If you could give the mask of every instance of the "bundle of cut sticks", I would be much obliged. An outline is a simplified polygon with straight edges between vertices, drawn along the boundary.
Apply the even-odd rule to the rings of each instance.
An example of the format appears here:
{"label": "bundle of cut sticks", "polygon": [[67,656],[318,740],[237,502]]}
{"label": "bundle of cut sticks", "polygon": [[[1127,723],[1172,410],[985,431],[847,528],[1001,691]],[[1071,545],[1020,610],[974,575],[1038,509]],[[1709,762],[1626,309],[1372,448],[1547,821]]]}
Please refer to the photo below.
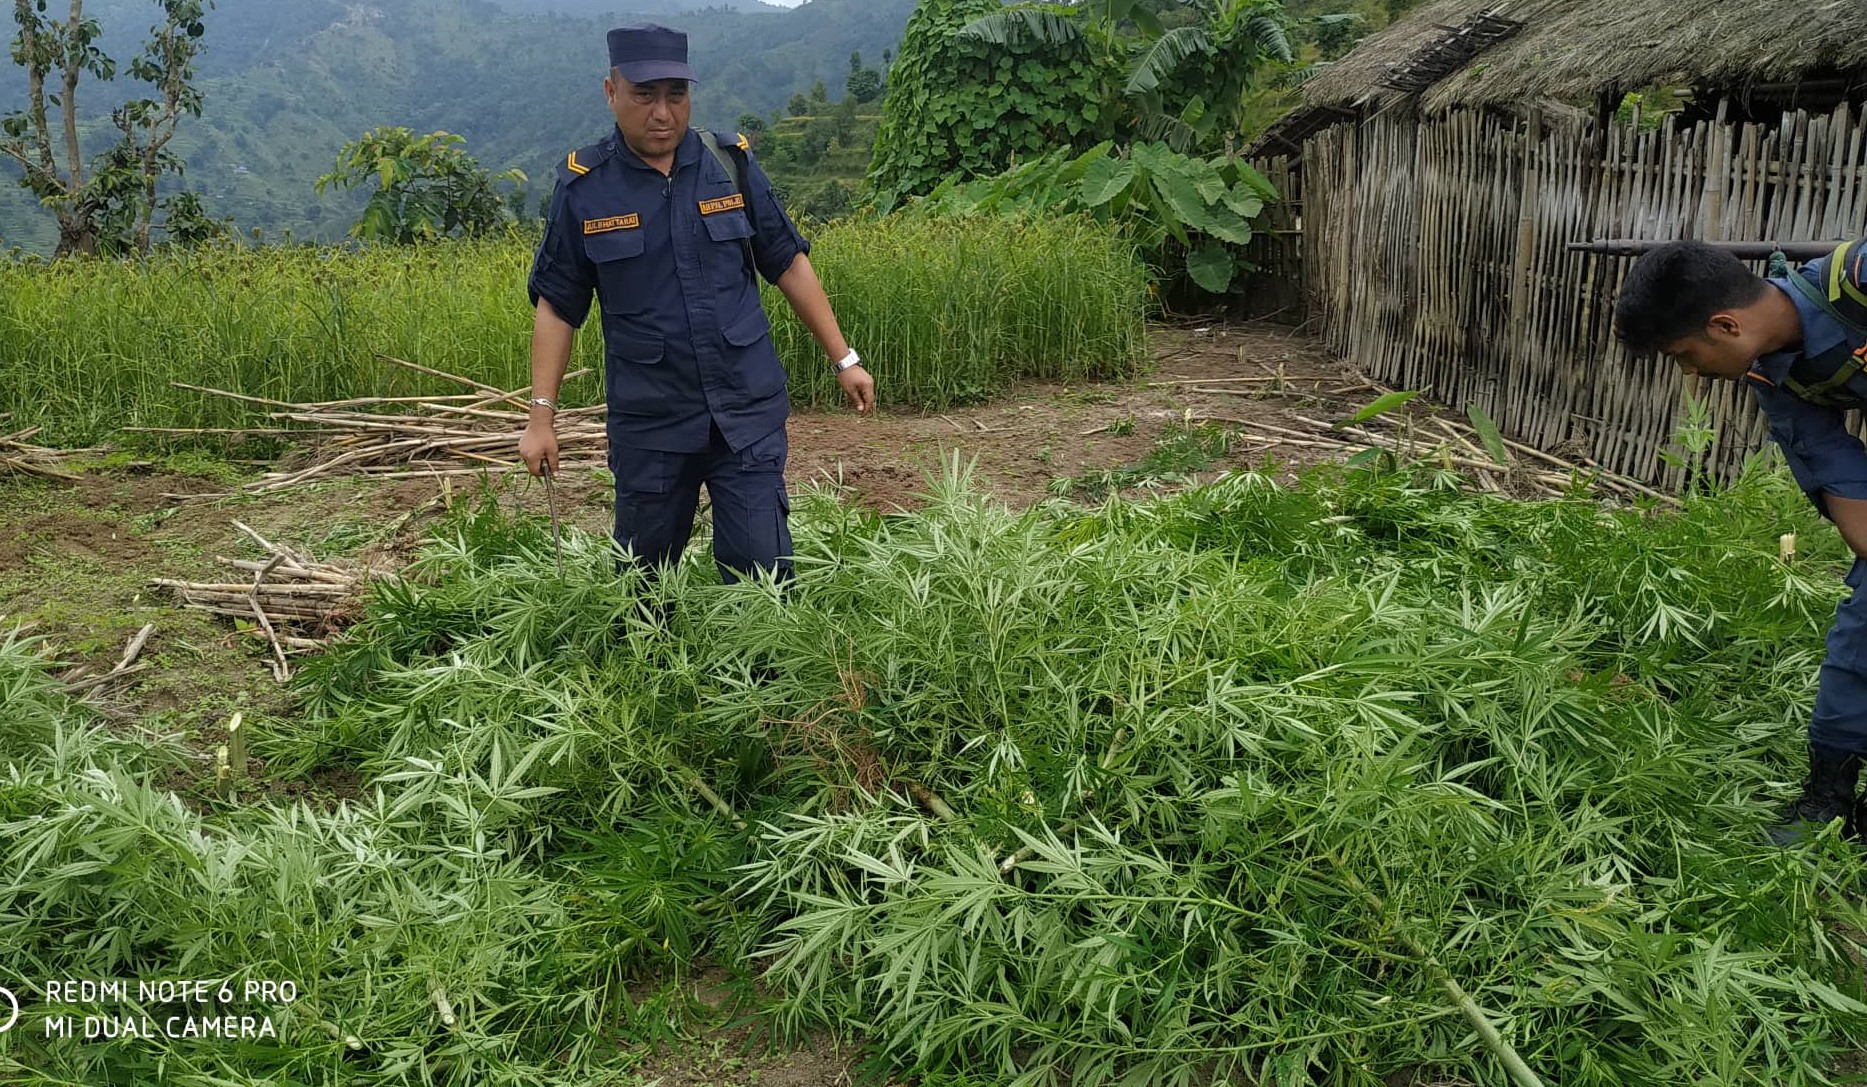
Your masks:
{"label": "bundle of cut sticks", "polygon": [[1299,415],[1290,416],[1303,428],[1281,426],[1257,420],[1195,414],[1195,419],[1241,427],[1241,436],[1264,444],[1340,450],[1349,455],[1368,449],[1383,450],[1404,461],[1435,461],[1468,474],[1482,490],[1498,493],[1528,493],[1554,497],[1564,495],[1578,482],[1593,493],[1630,502],[1643,496],[1667,505],[1678,505],[1677,499],[1625,476],[1609,472],[1588,457],[1573,462],[1509,439],[1501,441],[1508,459],[1501,461],[1487,450],[1478,430],[1440,416],[1413,417],[1397,423],[1382,416],[1361,426],[1335,424]]}
{"label": "bundle of cut sticks", "polygon": [[[507,392],[466,378],[381,354],[384,362],[458,383],[469,391],[460,394],[400,397],[365,397],[329,402],[296,404],[178,383],[181,388],[269,407],[268,417],[284,425],[274,428],[224,428],[220,429],[130,428],[171,435],[278,435],[318,439],[308,461],[268,473],[242,488],[249,493],[271,493],[302,484],[355,475],[384,479],[433,478],[503,472],[524,467],[517,454],[518,437],[526,424],[529,387]],[[560,411],[556,417],[561,471],[603,467],[607,459],[603,407],[599,405]],[[566,381],[589,372],[581,369],[565,376]]]}
{"label": "bundle of cut sticks", "polygon": [[[71,449],[55,449],[28,444],[43,428],[35,426],[7,434],[0,434],[0,478],[12,474],[21,474],[70,482],[77,480],[76,476],[62,470],[62,463],[78,457],[96,454],[107,451],[101,448]],[[4,423],[9,415],[0,415],[0,423]]]}
{"label": "bundle of cut sticks", "polygon": [[186,606],[257,623],[254,635],[266,637],[273,652],[272,670],[281,683],[290,677],[289,655],[324,649],[329,638],[360,613],[360,592],[369,578],[389,576],[384,571],[344,567],[315,561],[295,549],[271,542],[237,520],[232,524],[260,545],[269,556],[266,560],[216,559],[239,572],[240,581],[200,583],[157,578],[155,585],[175,591]]}

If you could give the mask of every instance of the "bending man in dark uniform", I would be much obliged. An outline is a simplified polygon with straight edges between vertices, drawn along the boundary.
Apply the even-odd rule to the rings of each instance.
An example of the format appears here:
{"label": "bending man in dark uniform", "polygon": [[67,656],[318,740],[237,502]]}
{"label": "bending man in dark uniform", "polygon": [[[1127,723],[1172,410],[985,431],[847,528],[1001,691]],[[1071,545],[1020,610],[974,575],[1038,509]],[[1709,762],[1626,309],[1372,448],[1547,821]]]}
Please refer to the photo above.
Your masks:
{"label": "bending man in dark uniform", "polygon": [[1830,630],[1808,733],[1809,772],[1801,793],[1769,836],[1780,845],[1799,842],[1811,827],[1842,819],[1845,833],[1859,836],[1867,819],[1856,793],[1862,758],[1867,754],[1867,448],[1844,426],[1844,411],[1867,406],[1867,243],[1846,246],[1785,276],[1762,280],[1731,254],[1697,242],[1674,242],[1647,253],[1631,268],[1617,304],[1616,321],[1619,337],[1635,352],[1662,351],[1672,356],[1687,373],[1742,382],[1750,388],[1797,483],[1856,556],[1846,580],[1852,594],[1840,604]]}
{"label": "bending man in dark uniform", "polygon": [[615,539],[641,563],[657,566],[677,561],[691,533],[701,482],[712,500],[715,558],[726,581],[761,570],[790,574],[789,504],[783,475],[788,451],[786,375],[772,343],[754,272],[776,285],[836,368],[838,382],[860,412],[873,408],[874,381],[845,341],[807,255],[809,246],[786,215],[741,137],[725,147],[689,127],[691,70],[684,33],[646,24],[612,30],[608,37],[611,70],[603,85],[617,128],[606,140],[569,154],[561,164],[547,225],[527,287],[536,312],[532,348],[533,401],[519,452],[533,474],[557,469],[556,400],[575,334],[587,317],[593,291],[600,305],[604,339],[609,462],[616,486]]}

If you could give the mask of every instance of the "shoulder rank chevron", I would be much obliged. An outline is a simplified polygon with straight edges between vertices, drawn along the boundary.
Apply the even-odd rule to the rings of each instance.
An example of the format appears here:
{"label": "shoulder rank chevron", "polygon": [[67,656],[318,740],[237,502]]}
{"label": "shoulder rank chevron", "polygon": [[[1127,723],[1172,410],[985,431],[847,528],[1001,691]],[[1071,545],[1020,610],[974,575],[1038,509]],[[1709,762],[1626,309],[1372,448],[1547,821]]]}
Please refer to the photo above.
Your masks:
{"label": "shoulder rank chevron", "polygon": [[558,162],[560,179],[564,181],[572,181],[589,173],[613,152],[613,141],[606,140],[571,152]]}

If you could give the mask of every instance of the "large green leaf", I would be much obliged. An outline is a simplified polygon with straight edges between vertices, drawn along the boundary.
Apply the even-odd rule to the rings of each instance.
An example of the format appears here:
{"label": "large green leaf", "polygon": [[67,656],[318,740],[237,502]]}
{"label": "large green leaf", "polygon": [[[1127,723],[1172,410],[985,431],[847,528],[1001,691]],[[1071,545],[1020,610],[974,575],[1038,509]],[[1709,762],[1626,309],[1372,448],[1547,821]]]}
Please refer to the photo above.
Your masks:
{"label": "large green leaf", "polygon": [[1156,90],[1170,73],[1189,57],[1212,50],[1212,41],[1202,26],[1185,26],[1168,31],[1146,48],[1133,64],[1124,92],[1130,96],[1140,96]]}
{"label": "large green leaf", "polygon": [[1420,390],[1410,390],[1385,393],[1356,412],[1350,419],[1339,421],[1332,425],[1337,428],[1353,424],[1362,423],[1401,407],[1420,394]]}
{"label": "large green leaf", "polygon": [[1202,199],[1209,205],[1216,204],[1222,200],[1228,189],[1218,167],[1208,160],[1183,156],[1178,160],[1177,168],[1191,180]]}
{"label": "large green leaf", "polygon": [[1467,415],[1482,441],[1486,449],[1499,465],[1511,465],[1511,458],[1500,431],[1496,424],[1484,410],[1474,403],[1467,406]]}
{"label": "large green leaf", "polygon": [[1170,168],[1155,173],[1152,179],[1157,191],[1180,222],[1196,230],[1204,230],[1208,215],[1208,207],[1191,178],[1179,170]]}
{"label": "large green leaf", "polygon": [[1154,212],[1168,233],[1183,245],[1190,245],[1189,230],[1197,230],[1197,226],[1189,226],[1186,215],[1181,207],[1197,207],[1196,194],[1191,193],[1190,182],[1167,175],[1156,174],[1148,178],[1148,186],[1155,195]]}
{"label": "large green leaf", "polygon": [[[1049,168],[1054,171],[1055,180],[1061,184],[1072,185],[1082,182],[1097,163],[1106,162],[1113,148],[1112,141],[1103,141],[1073,159],[1052,164]],[[1060,161],[1065,151],[1057,156]]]}
{"label": "large green leaf", "polygon": [[1141,169],[1151,175],[1158,174],[1172,169],[1172,159],[1176,156],[1164,143],[1134,143],[1130,148],[1130,157]]}
{"label": "large green leaf", "polygon": [[1248,162],[1242,159],[1232,159],[1228,166],[1237,178],[1237,185],[1257,194],[1260,198],[1266,201],[1277,199],[1280,194],[1274,185]]}
{"label": "large green leaf", "polygon": [[1189,225],[1202,232],[1236,245],[1246,245],[1252,240],[1253,232],[1249,223],[1226,205],[1219,203],[1203,205],[1197,215],[1188,219]]}
{"label": "large green leaf", "polygon": [[1241,246],[1249,244],[1254,236],[1254,231],[1248,222],[1223,204],[1209,208],[1208,214],[1200,227],[1202,231],[1224,241]]}
{"label": "large green leaf", "polygon": [[1133,161],[1103,158],[1092,163],[1082,180],[1081,199],[1084,207],[1092,209],[1106,204],[1132,183],[1138,172]]}
{"label": "large green leaf", "polygon": [[1239,216],[1247,220],[1255,217],[1263,211],[1264,200],[1241,183],[1233,188],[1225,190],[1221,198],[1224,205]]}
{"label": "large green leaf", "polygon": [[1235,273],[1235,263],[1231,254],[1224,246],[1208,243],[1188,252],[1186,262],[1188,274],[1202,289],[1215,294],[1225,293]]}
{"label": "large green leaf", "polygon": [[[1054,11],[1036,7],[1019,7],[988,15],[969,23],[957,32],[958,38],[999,46],[1032,43],[1057,46],[1073,43],[1082,39],[1083,33],[1079,25],[1067,17]],[[1011,57],[1001,57],[1005,67],[1010,68]]]}
{"label": "large green leaf", "polygon": [[1285,29],[1277,19],[1265,14],[1256,14],[1245,21],[1235,41],[1242,39],[1253,43],[1258,50],[1276,60],[1287,63],[1295,62],[1295,53]]}

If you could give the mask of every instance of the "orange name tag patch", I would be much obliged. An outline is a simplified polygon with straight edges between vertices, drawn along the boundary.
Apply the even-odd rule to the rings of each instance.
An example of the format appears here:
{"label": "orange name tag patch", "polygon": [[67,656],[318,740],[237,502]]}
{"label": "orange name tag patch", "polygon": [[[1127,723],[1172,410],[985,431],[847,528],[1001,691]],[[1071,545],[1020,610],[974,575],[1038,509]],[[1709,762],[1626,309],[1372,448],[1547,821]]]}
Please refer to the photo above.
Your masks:
{"label": "orange name tag patch", "polygon": [[745,208],[744,195],[736,193],[729,196],[715,199],[700,201],[698,206],[702,215],[709,215],[731,210]]}
{"label": "orange name tag patch", "polygon": [[587,235],[619,230],[638,228],[640,224],[639,215],[634,214],[591,220],[585,220],[583,224],[583,233]]}

